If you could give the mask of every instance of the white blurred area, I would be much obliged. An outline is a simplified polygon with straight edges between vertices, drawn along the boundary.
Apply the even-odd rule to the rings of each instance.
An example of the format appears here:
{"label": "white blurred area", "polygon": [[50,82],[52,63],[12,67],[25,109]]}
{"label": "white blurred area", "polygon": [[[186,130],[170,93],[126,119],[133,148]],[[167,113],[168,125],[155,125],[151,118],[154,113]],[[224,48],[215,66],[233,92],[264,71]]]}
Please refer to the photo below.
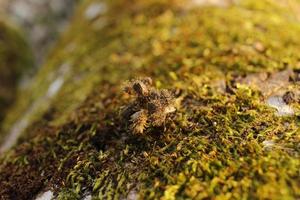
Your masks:
{"label": "white blurred area", "polygon": [[35,58],[37,67],[41,65],[47,53],[57,38],[60,33],[63,32],[67,25],[70,17],[72,15],[75,5],[79,0],[0,0],[0,15],[2,19],[11,21],[22,29],[23,29],[28,39],[28,41],[32,48]]}

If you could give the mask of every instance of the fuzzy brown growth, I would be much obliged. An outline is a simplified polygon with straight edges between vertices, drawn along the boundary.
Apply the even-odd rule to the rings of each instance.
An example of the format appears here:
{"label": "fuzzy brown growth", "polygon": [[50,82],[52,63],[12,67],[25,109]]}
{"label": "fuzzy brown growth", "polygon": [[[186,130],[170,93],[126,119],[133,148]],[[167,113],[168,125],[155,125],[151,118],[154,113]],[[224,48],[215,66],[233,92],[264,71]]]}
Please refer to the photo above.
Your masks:
{"label": "fuzzy brown growth", "polygon": [[150,125],[157,127],[162,126],[167,118],[167,114],[171,113],[175,111],[175,107],[173,106],[174,98],[172,94],[167,90],[159,90],[155,89],[152,85],[152,79],[148,77],[146,78],[136,79],[126,83],[124,90],[127,94],[132,95],[136,98],[134,101],[128,105],[126,107],[123,111],[122,115],[125,121],[126,120],[130,119],[130,127],[133,134],[140,134],[144,133],[145,129]]}
{"label": "fuzzy brown growth", "polygon": [[290,104],[296,102],[296,97],[295,93],[291,91],[287,91],[283,96],[283,99],[285,103]]}
{"label": "fuzzy brown growth", "polygon": [[137,112],[132,115],[130,120],[132,124],[131,125],[130,127],[134,134],[142,134],[144,130],[147,126],[147,112],[146,110],[142,110]]}

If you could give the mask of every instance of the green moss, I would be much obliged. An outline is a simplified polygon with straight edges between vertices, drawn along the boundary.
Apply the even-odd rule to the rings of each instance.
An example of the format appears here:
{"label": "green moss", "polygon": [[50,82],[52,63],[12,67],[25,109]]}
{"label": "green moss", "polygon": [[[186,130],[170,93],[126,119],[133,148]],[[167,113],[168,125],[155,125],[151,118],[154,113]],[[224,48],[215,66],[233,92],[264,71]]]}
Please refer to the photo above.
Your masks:
{"label": "green moss", "polygon": [[[70,28],[50,55],[46,64],[37,75],[31,88],[20,95],[19,99],[6,121],[7,128],[16,120],[14,113],[26,110],[31,102],[43,97],[64,63],[69,63],[69,68],[64,76],[64,84],[55,97],[50,98],[30,115],[32,122],[23,135],[18,144],[2,161],[0,168],[0,195],[8,197],[12,191],[25,199],[34,196],[39,188],[16,182],[19,173],[32,175],[31,182],[35,185],[53,187],[58,193],[61,199],[72,197],[77,198],[90,191],[95,199],[117,199],[131,195],[136,195],[141,199],[262,199],[275,198],[294,199],[300,197],[299,184],[299,116],[281,117],[277,116],[274,110],[265,105],[261,92],[243,85],[232,87],[233,77],[258,72],[266,72],[273,73],[286,68],[296,68],[299,64],[300,25],[296,18],[288,9],[271,0],[257,1],[247,1],[225,8],[212,7],[192,8],[185,6],[189,1],[175,1],[138,0],[129,1],[106,1],[110,9],[107,13],[91,21],[87,21],[84,16],[85,9],[92,3],[97,1],[85,1],[78,10]],[[124,81],[138,76],[151,76],[158,88],[175,89],[177,113],[170,114],[164,126],[147,128],[143,137],[134,136],[119,117],[120,108],[130,103],[127,96],[122,93],[121,86]],[[272,147],[264,145],[272,140]]]}

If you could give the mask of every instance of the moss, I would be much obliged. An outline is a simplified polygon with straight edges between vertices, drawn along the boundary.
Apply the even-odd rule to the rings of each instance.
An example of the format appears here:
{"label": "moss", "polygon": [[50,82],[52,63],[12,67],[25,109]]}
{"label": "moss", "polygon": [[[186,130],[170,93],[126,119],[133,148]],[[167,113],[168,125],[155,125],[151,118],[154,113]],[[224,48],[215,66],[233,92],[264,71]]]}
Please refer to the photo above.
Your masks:
{"label": "moss", "polygon": [[[297,115],[286,117],[277,116],[275,110],[265,105],[262,91],[241,84],[233,85],[234,77],[247,75],[260,72],[275,73],[282,69],[298,67],[299,61],[300,27],[296,17],[289,9],[271,0],[255,1],[244,0],[239,4],[224,8],[212,7],[192,8],[185,6],[189,1],[123,0],[106,1],[110,10],[89,22],[84,16],[85,9],[91,4],[99,1],[84,1],[79,8],[70,28],[63,36],[60,42],[49,57],[46,64],[37,75],[31,88],[20,95],[18,101],[5,122],[8,128],[15,120],[15,113],[26,110],[32,101],[42,98],[55,78],[50,76],[63,73],[64,83],[58,94],[50,98],[30,115],[31,122],[16,146],[2,158],[0,168],[0,196],[9,199],[14,192],[20,200],[33,197],[41,187],[50,187],[57,192],[59,199],[76,198],[90,192],[95,199],[119,199],[130,195],[145,199],[294,199],[300,197],[299,156],[299,119]],[[128,105],[128,100],[121,90],[122,83],[126,80],[143,76],[152,77],[157,88],[172,89],[176,96],[176,112],[168,115],[164,127],[150,127],[144,137],[134,135],[122,120],[119,114],[122,107]],[[20,174],[26,174],[31,177],[19,183]],[[65,63],[69,63],[65,73],[61,72]],[[265,146],[269,140],[273,145]],[[30,181],[31,186],[23,182]]]}

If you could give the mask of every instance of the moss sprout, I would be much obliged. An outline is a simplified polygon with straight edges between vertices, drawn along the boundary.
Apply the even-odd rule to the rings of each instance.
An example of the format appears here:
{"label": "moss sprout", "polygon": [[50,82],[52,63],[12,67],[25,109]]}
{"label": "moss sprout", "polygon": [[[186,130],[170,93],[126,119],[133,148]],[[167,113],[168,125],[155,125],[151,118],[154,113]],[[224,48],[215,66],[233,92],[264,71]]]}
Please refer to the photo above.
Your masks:
{"label": "moss sprout", "polygon": [[293,103],[296,101],[296,97],[294,92],[290,91],[287,91],[283,96],[283,98],[284,102],[288,104]]}
{"label": "moss sprout", "polygon": [[174,98],[170,91],[164,89],[160,90],[155,89],[152,85],[152,79],[150,77],[137,79],[127,82],[124,88],[124,92],[135,97],[134,101],[127,106],[125,108],[122,113],[124,120],[129,120],[130,126],[131,131],[135,134],[142,134],[147,127],[151,125],[155,127],[158,127],[163,125],[165,121],[168,114],[173,112],[176,110],[174,106]]}

